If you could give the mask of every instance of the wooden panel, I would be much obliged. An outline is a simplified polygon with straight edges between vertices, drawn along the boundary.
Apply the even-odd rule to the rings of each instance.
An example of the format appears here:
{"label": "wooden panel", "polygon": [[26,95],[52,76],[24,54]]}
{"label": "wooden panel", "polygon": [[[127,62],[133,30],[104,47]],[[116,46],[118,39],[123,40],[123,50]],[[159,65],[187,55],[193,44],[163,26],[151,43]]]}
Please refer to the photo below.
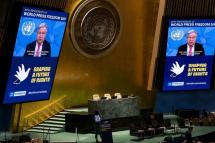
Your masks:
{"label": "wooden panel", "polygon": [[152,88],[154,81],[155,83],[156,74],[155,70],[157,66],[157,56],[159,52],[158,50],[159,44],[160,35],[161,33],[160,34],[161,29],[162,17],[164,12],[165,6],[165,0],[160,0],[159,4],[158,15],[156,21],[157,19],[156,25],[154,38],[153,45],[152,53],[151,58],[149,72],[148,79],[147,90],[152,90],[153,86]]}

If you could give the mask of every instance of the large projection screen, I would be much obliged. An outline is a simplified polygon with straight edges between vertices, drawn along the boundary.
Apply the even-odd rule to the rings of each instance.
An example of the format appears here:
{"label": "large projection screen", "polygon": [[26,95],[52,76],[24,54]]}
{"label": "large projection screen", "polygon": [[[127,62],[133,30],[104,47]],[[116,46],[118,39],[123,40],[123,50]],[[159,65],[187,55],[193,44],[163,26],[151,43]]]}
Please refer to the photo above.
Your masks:
{"label": "large projection screen", "polygon": [[164,69],[162,89],[164,91],[175,91],[198,90],[206,90],[211,88],[211,83],[212,79],[214,59],[215,37],[215,19],[210,19],[190,18],[184,19],[168,19],[168,31],[166,43],[166,47],[162,47],[162,50],[166,48]]}
{"label": "large projection screen", "polygon": [[6,87],[4,95],[4,99],[3,103],[5,104],[25,102],[49,99],[52,86],[54,79],[63,38],[67,22],[68,13],[57,10],[42,9],[34,7],[30,7],[22,7],[22,10],[17,33],[13,54]]}

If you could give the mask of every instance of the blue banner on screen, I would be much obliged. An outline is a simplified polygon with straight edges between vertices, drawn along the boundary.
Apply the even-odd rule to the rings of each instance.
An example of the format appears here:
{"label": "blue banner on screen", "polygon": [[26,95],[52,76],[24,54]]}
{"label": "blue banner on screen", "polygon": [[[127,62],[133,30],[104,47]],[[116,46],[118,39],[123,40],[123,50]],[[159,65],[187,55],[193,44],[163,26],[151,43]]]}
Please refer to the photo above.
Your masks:
{"label": "blue banner on screen", "polygon": [[13,56],[8,79],[7,85],[4,98],[4,104],[13,103],[26,102],[31,101],[44,100],[49,99],[50,94],[55,75],[55,73],[61,48],[61,46],[67,21],[67,13],[59,11],[49,10],[27,7],[23,7],[17,34],[16,41],[14,49]]}
{"label": "blue banner on screen", "polygon": [[213,70],[214,53],[215,43],[214,45],[215,37],[215,20],[211,19],[197,19],[189,20],[169,20],[168,34],[167,41],[166,54],[164,74],[163,85],[163,91],[188,90],[193,90],[210,89],[211,85],[211,78]]}

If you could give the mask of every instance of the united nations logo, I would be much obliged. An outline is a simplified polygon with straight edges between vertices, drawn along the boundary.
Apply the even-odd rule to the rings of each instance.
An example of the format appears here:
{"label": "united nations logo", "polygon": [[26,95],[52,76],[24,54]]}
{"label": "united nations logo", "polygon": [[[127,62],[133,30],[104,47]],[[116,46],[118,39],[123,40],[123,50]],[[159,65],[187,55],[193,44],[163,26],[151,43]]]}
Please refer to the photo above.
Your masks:
{"label": "united nations logo", "polygon": [[90,0],[86,1],[83,1],[72,16],[70,20],[70,37],[75,49],[76,50],[83,55],[89,57],[97,57],[111,51],[115,44],[119,35],[120,29],[120,18],[117,10],[114,6],[113,4],[108,1],[104,0]]}
{"label": "united nations logo", "polygon": [[183,38],[184,34],[183,30],[175,30],[171,32],[171,36],[172,40],[181,40]]}
{"label": "united nations logo", "polygon": [[89,13],[84,20],[82,26],[83,24],[82,28],[84,40],[87,46],[92,49],[95,50],[101,50],[106,48],[112,41],[115,35],[115,29],[116,27],[114,22],[114,18],[108,10],[103,8],[95,8],[93,12]]}
{"label": "united nations logo", "polygon": [[29,36],[34,32],[35,28],[35,23],[31,21],[27,21],[23,23],[22,26],[22,34],[26,36]]}

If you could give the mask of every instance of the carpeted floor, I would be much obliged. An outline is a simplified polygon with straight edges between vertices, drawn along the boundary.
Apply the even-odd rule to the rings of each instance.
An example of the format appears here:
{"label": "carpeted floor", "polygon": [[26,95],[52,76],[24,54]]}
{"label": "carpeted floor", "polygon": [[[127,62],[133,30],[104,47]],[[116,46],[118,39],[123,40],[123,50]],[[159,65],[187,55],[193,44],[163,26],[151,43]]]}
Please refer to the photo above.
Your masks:
{"label": "carpeted floor", "polygon": [[[63,132],[55,134],[51,134],[50,136],[46,134],[36,133],[28,133],[26,132],[17,134],[5,133],[2,132],[0,135],[0,139],[1,141],[10,140],[13,138],[17,138],[23,135],[26,135],[31,137],[32,138],[39,138],[42,140],[44,139],[50,141],[48,142],[57,143],[70,143],[78,141],[80,143],[94,143],[95,141],[95,139],[94,134],[79,134],[77,135],[74,133]],[[181,135],[181,133],[186,131],[187,130],[182,131],[181,129],[180,132],[180,133],[173,135],[170,134],[163,136],[154,137],[149,139],[145,139],[140,141],[137,140],[137,137],[131,136],[130,137],[129,132],[127,129],[126,131],[122,131],[114,132],[112,134],[114,143],[133,143],[137,142],[142,143],[158,143],[164,140],[165,137],[170,136],[176,137]],[[203,126],[199,127],[194,127],[193,131],[193,135],[194,137],[199,136],[213,132],[215,132],[215,127],[206,127]]]}

